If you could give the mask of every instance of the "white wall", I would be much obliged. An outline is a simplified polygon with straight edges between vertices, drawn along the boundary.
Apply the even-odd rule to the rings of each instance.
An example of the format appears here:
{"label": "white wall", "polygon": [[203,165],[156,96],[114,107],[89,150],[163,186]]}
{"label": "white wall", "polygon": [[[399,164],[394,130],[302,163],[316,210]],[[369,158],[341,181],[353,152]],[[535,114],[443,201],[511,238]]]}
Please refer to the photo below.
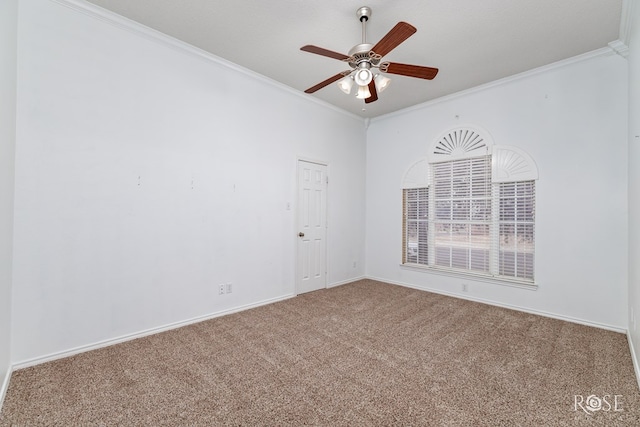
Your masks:
{"label": "white wall", "polygon": [[[367,275],[384,280],[504,305],[622,330],[626,329],[627,249],[627,71],[625,59],[612,54],[567,63],[540,73],[531,73],[400,113],[371,121],[367,139]],[[405,170],[416,160],[426,155],[428,148],[443,130],[461,124],[473,124],[486,129],[493,137],[497,145],[511,145],[523,149],[533,157],[538,167],[536,223],[536,291],[410,270],[401,268],[401,183]],[[470,284],[468,293],[461,293],[462,283]]]}
{"label": "white wall", "polygon": [[[364,276],[365,138],[362,119],[339,112],[274,83],[161,42],[154,38],[47,0],[22,0],[18,38],[18,140],[16,152],[13,361],[17,364],[193,318],[292,295],[295,291],[295,225],[296,163],[298,156],[326,161],[329,165],[328,222],[328,285],[340,283]],[[218,283],[233,282],[232,294],[218,295]]]}
{"label": "white wall", "polygon": [[640,199],[640,5],[635,4],[632,10],[631,26],[628,61],[629,71],[629,199],[629,298],[629,335],[631,339],[635,366],[637,375],[640,375],[640,331],[638,327],[640,323]]}
{"label": "white wall", "polygon": [[[328,258],[328,284],[342,283],[365,275],[371,277],[620,329],[627,328],[627,279],[637,237],[627,253],[627,66],[619,55],[599,56],[373,120],[365,136],[362,120],[331,109],[270,82],[147,36],[117,19],[101,19],[48,0],[20,1],[15,206],[12,362],[18,364],[194,318],[294,294],[295,210],[286,211],[286,203],[295,201],[297,156],[327,161],[330,167]],[[401,224],[400,183],[406,168],[425,152],[440,131],[460,123],[477,124],[489,130],[497,144],[518,146],[533,156],[539,167],[537,223],[537,291],[400,269]],[[218,296],[218,283],[233,282],[233,294]],[[629,179],[629,195],[640,183],[633,174]],[[460,292],[461,281],[470,285],[468,294]]]}
{"label": "white wall", "polygon": [[12,270],[12,244],[14,200],[14,171],[16,124],[16,71],[17,49],[17,18],[18,4],[17,0],[3,0],[0,4],[0,406],[1,408],[4,393],[8,384],[8,375],[10,370],[11,354],[11,292]]}

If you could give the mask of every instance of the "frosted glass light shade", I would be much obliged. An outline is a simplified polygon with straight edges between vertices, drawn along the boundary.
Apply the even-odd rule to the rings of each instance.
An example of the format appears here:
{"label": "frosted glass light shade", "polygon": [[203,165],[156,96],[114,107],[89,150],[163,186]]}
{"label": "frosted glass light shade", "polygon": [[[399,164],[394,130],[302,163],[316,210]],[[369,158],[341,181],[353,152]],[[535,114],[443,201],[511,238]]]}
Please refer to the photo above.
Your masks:
{"label": "frosted glass light shade", "polygon": [[338,87],[346,94],[350,94],[352,87],[354,83],[353,78],[349,76],[347,76],[337,82]]}
{"label": "frosted glass light shade", "polygon": [[356,83],[360,86],[366,86],[372,81],[373,77],[372,73],[369,69],[365,68],[364,68],[357,70],[354,77]]}
{"label": "frosted glass light shade", "polygon": [[359,86],[357,95],[355,96],[359,99],[366,99],[370,97],[371,95],[368,86]]}
{"label": "frosted glass light shade", "polygon": [[377,74],[374,79],[377,91],[379,92],[383,92],[389,85],[391,83],[391,79],[390,79],[386,77],[381,74]]}

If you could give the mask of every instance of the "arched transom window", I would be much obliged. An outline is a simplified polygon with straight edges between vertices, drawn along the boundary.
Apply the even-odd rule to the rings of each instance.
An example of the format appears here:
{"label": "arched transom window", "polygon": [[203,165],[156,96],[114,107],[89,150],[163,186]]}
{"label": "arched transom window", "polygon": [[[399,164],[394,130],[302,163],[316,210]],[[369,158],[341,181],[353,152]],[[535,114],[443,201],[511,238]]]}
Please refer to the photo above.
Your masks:
{"label": "arched transom window", "polygon": [[403,178],[403,233],[402,264],[496,278],[533,285],[535,274],[535,183],[538,177],[537,167],[529,155],[516,147],[495,145],[487,132],[478,128],[467,126],[448,130],[440,135],[431,146],[425,158],[418,160],[409,167]]}

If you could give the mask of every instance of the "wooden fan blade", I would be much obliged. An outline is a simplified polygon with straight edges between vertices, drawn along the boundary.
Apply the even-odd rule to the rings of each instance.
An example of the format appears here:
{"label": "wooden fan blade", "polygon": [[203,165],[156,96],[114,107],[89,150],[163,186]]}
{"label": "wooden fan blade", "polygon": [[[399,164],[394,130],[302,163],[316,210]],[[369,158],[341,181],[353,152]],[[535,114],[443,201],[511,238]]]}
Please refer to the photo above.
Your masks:
{"label": "wooden fan blade", "polygon": [[344,60],[349,59],[349,56],[322,48],[312,45],[306,45],[302,47],[301,46],[300,50],[320,55],[340,60]]}
{"label": "wooden fan blade", "polygon": [[436,77],[439,70],[436,68],[421,66],[407,64],[395,63],[387,63],[386,67],[381,66],[380,69],[384,72],[412,77],[420,78],[430,80]]}
{"label": "wooden fan blade", "polygon": [[390,52],[412,35],[417,31],[415,27],[405,22],[399,22],[370,50],[375,53],[384,56]]}
{"label": "wooden fan blade", "polygon": [[369,83],[368,87],[370,92],[370,97],[365,99],[365,103],[370,103],[375,101],[378,100],[378,97],[376,88],[374,80],[373,80]]}
{"label": "wooden fan blade", "polygon": [[335,75],[327,79],[322,82],[308,89],[304,92],[310,94],[330,84],[339,80],[347,75],[352,71],[350,69],[349,71],[345,71]]}

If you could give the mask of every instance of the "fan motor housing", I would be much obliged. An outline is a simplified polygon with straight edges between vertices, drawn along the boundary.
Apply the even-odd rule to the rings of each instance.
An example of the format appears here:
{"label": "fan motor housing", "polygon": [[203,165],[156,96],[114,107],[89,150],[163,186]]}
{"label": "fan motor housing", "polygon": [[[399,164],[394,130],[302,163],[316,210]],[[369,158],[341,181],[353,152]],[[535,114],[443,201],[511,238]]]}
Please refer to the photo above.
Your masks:
{"label": "fan motor housing", "polygon": [[366,44],[359,44],[353,47],[348,53],[349,57],[348,62],[351,67],[356,68],[362,62],[367,62],[374,66],[378,64],[381,58],[381,56],[374,54],[376,53],[371,52],[372,44],[364,43]]}

